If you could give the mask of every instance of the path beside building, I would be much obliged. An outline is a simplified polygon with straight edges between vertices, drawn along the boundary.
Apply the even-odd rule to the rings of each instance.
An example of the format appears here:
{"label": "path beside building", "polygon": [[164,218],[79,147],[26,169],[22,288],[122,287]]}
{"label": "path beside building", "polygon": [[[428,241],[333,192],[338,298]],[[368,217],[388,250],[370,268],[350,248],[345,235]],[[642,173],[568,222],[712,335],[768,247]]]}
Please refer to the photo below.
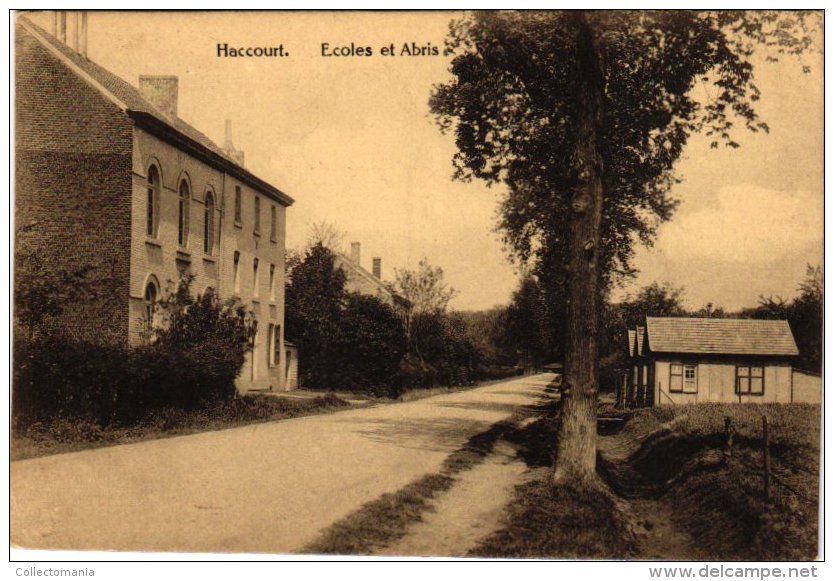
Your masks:
{"label": "path beside building", "polygon": [[382,494],[395,491],[417,478],[439,470],[445,458],[475,434],[510,416],[519,406],[536,403],[553,375],[547,374],[510,380],[476,389],[409,402],[154,441],[15,462],[11,464],[11,545],[32,548],[201,552],[249,552],[292,553],[314,540],[320,531]]}

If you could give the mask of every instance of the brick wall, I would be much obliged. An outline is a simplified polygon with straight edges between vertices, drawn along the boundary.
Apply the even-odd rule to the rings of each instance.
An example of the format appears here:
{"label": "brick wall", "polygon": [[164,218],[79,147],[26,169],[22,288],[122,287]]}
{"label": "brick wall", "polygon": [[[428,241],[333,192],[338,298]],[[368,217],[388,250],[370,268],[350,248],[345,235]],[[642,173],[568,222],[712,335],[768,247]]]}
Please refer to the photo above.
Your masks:
{"label": "brick wall", "polygon": [[128,322],[128,290],[130,249],[131,165],[132,124],[127,116],[63,65],[22,28],[18,27],[16,38],[16,141],[15,212],[16,246],[41,255],[50,270],[70,269],[92,266],[96,300],[74,300],[66,306],[60,319],[52,322],[52,331],[67,331],[80,338],[126,341]]}

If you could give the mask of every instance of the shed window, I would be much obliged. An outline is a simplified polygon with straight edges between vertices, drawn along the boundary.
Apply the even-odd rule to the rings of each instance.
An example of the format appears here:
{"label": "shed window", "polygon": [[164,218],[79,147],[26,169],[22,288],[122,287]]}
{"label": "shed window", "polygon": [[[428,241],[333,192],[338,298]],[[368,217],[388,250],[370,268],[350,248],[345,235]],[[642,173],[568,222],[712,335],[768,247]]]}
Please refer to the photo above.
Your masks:
{"label": "shed window", "polygon": [[764,395],[764,368],[761,366],[736,366],[736,393],[747,395]]}
{"label": "shed window", "polygon": [[190,200],[190,191],[187,181],[181,181],[179,189],[179,201],[178,224],[178,242],[181,247],[186,247],[188,240],[189,222]]}
{"label": "shed window", "polygon": [[158,233],[159,211],[159,202],[161,182],[158,169],[153,165],[148,169],[147,184],[147,216],[146,233],[149,237],[156,238]]}
{"label": "shed window", "polygon": [[681,393],[697,393],[697,365],[693,364],[672,363],[670,366],[670,375],[669,388],[670,392]]}

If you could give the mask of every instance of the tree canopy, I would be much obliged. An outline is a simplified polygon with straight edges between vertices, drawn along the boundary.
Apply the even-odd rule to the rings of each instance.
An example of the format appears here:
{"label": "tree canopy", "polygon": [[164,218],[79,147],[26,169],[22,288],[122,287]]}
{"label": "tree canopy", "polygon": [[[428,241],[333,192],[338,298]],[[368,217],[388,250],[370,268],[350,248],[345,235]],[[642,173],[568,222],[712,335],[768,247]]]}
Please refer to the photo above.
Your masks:
{"label": "tree canopy", "polygon": [[[812,27],[805,15],[792,12],[596,11],[585,15],[598,43],[602,65],[604,95],[599,147],[603,162],[602,271],[605,283],[633,272],[634,242],[652,243],[658,225],[671,217],[677,202],[669,196],[670,187],[678,180],[673,167],[692,133],[702,132],[711,138],[713,146],[739,147],[730,132],[737,124],[755,132],[769,130],[753,108],[760,95],[750,60],[756,46],[769,46],[774,59],[781,53],[799,53],[811,44]],[[477,178],[491,184],[504,182],[509,192],[502,204],[499,227],[514,258],[536,263],[536,273],[549,279],[562,274],[558,258],[566,255],[566,222],[579,167],[576,157],[577,117],[584,105],[576,100],[576,18],[572,12],[476,12],[452,23],[445,51],[453,56],[450,81],[437,86],[429,102],[442,130],[455,132],[458,151],[454,157],[455,177],[466,180]],[[706,83],[719,89],[705,103],[694,89]]]}

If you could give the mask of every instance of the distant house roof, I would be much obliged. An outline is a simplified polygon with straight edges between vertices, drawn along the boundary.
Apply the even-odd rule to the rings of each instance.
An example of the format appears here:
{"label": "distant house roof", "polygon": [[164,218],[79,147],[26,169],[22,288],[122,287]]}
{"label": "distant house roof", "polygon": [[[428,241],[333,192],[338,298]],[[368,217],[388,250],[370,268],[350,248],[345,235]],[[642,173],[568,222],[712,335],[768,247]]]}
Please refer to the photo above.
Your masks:
{"label": "distant house roof", "polygon": [[275,187],[256,176],[232,159],[216,144],[203,133],[177,117],[166,115],[143,97],[139,89],[85,57],[79,54],[25,17],[20,17],[17,22],[72,71],[126,112],[140,126],[167,141],[173,141],[195,156],[214,166],[222,169],[253,188],[271,195],[284,205],[289,206],[295,201]]}
{"label": "distant house roof", "polygon": [[367,284],[375,289],[377,293],[389,297],[393,303],[405,305],[409,302],[397,293],[393,286],[381,280],[363,267],[341,253],[335,253],[335,266],[340,267],[345,270],[349,281],[355,278],[362,278]]}
{"label": "distant house roof", "polygon": [[633,357],[635,353],[635,346],[636,330],[630,329],[628,331],[628,341],[629,357]]}
{"label": "distant house roof", "polygon": [[665,353],[761,355],[782,356],[794,356],[800,354],[787,321],[781,320],[728,319],[708,318],[669,318],[647,317],[648,348],[652,352]]}

